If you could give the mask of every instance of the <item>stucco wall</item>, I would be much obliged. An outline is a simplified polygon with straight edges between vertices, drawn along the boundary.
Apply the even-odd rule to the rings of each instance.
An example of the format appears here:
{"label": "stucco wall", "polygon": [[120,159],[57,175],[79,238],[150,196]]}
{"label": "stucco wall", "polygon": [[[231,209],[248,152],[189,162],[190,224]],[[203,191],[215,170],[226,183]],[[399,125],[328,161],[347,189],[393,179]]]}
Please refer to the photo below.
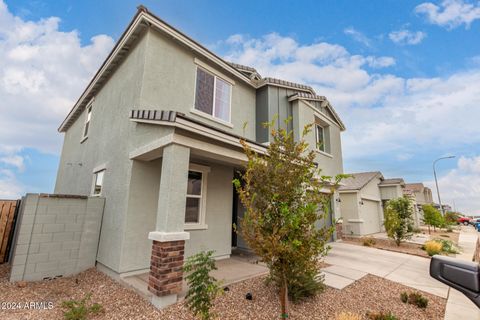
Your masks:
{"label": "stucco wall", "polygon": [[50,195],[27,194],[22,200],[14,248],[10,281],[34,281],[63,276],[71,275],[85,270],[95,265],[101,223],[104,206],[104,198],[96,197],[83,197],[67,198]]}
{"label": "stucco wall", "polygon": [[202,163],[202,165],[208,165],[211,170],[208,175],[206,214],[206,223],[209,229],[201,230],[188,230],[190,233],[190,239],[185,242],[185,256],[187,257],[202,250],[215,250],[215,256],[219,257],[230,255],[231,251],[232,215],[233,197],[233,167],[216,164],[209,164]]}
{"label": "stucco wall", "polygon": [[[340,128],[329,121],[330,143],[330,154],[319,152],[318,151],[315,160],[322,170],[322,174],[325,175],[334,176],[343,172],[343,161],[341,145],[341,133]],[[296,139],[299,139],[305,125],[321,121],[326,121],[324,117],[317,118],[313,109],[302,101],[294,101],[292,104],[293,128]],[[313,129],[305,138],[306,141],[312,149],[316,149],[316,137]]]}
{"label": "stucco wall", "polygon": [[98,261],[114,270],[119,271],[120,260],[124,237],[125,215],[128,197],[128,187],[132,162],[129,158],[130,144],[129,140],[135,125],[128,120],[129,113],[133,106],[138,104],[141,88],[145,55],[146,38],[142,37],[94,99],[88,139],[81,143],[85,117],[85,111],[66,132],[58,172],[55,189],[55,193],[90,195],[93,181],[93,169],[99,166],[105,166],[104,185],[101,193],[106,199],[105,210],[98,255]]}
{"label": "stucco wall", "polygon": [[[206,64],[208,60],[196,57],[194,53],[173,40],[154,30],[150,30],[147,35],[148,43],[148,49],[146,53],[146,65],[140,102],[139,106],[144,109],[171,110],[182,112],[190,117],[206,123],[212,126],[255,140],[255,101],[256,93],[255,88],[238,79],[227,71],[210,65],[216,71],[234,80],[231,96],[231,123],[234,127],[229,127],[191,112],[194,108],[196,77],[196,64],[194,59],[197,58]],[[244,123],[247,123],[244,131],[243,127]]]}
{"label": "stucco wall", "polygon": [[382,200],[388,200],[398,198],[403,196],[403,194],[401,186],[384,186],[380,188],[380,189]]}

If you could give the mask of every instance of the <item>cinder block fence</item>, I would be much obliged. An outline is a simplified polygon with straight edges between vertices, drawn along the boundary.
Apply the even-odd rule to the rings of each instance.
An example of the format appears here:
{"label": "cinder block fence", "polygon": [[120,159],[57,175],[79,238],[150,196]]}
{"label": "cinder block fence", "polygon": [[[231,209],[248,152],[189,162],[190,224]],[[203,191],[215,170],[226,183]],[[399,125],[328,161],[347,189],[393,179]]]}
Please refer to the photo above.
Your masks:
{"label": "cinder block fence", "polygon": [[35,194],[27,194],[22,200],[14,240],[12,266],[10,281],[34,281],[71,275],[85,270],[95,265],[105,199],[100,197],[94,197],[63,195]]}

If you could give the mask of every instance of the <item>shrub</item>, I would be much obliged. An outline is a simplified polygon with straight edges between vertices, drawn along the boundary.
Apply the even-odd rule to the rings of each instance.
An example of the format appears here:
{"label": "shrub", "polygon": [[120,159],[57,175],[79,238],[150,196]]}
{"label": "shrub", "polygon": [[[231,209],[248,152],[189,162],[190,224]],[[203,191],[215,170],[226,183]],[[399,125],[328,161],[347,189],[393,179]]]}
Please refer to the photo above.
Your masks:
{"label": "shrub", "polygon": [[394,199],[388,201],[385,212],[385,219],[384,223],[386,231],[388,236],[394,240],[398,247],[402,241],[408,239],[412,236],[413,224],[413,206],[412,201],[405,197]]}
{"label": "shrub", "polygon": [[439,238],[432,240],[439,243],[443,246],[442,247],[441,251],[447,253],[455,254],[459,253],[459,250],[451,240],[441,239],[442,238]]}
{"label": "shrub", "polygon": [[403,303],[407,303],[408,301],[408,293],[406,292],[402,292],[400,296],[401,300]]}
{"label": "shrub", "polygon": [[362,240],[363,246],[365,246],[370,247],[375,245],[376,243],[376,242],[375,238],[371,237],[363,237]]}
{"label": "shrub", "polygon": [[96,303],[89,305],[91,298],[92,293],[88,293],[83,299],[79,300],[71,300],[62,302],[62,307],[68,309],[64,313],[64,318],[67,320],[84,320],[88,319],[91,315],[95,315],[103,311],[103,307],[100,304]]}
{"label": "shrub", "polygon": [[295,303],[299,302],[318,293],[323,292],[325,288],[323,281],[324,276],[319,274],[317,271],[313,272],[306,270],[298,270],[300,271],[295,273],[289,278],[288,285],[288,297]]}
{"label": "shrub", "polygon": [[422,230],[418,227],[414,227],[412,230],[413,233],[417,234],[422,233]]}
{"label": "shrub", "polygon": [[408,297],[408,303],[411,304],[415,305],[420,308],[423,309],[427,308],[428,304],[428,299],[422,295],[423,294],[416,292],[412,292],[414,293],[410,293]]}
{"label": "shrub", "polygon": [[452,225],[447,225],[446,232],[450,233],[453,232],[453,228]]}
{"label": "shrub", "polygon": [[390,312],[386,313],[382,312],[368,312],[367,315],[368,318],[372,320],[398,320],[398,318]]}
{"label": "shrub", "polygon": [[222,291],[217,280],[208,274],[213,270],[216,270],[214,258],[212,258],[213,252],[214,251],[201,252],[188,258],[183,268],[188,274],[186,278],[189,288],[186,295],[186,305],[194,315],[199,317],[204,320],[211,319],[213,315],[210,313],[210,309],[216,296],[220,294]]}
{"label": "shrub", "polygon": [[355,313],[349,312],[342,312],[336,316],[335,320],[360,320],[362,319],[361,315]]}
{"label": "shrub", "polygon": [[427,252],[429,256],[434,256],[432,255],[439,254],[442,250],[442,244],[436,241],[435,241],[432,240],[425,243],[424,246],[425,251]]}

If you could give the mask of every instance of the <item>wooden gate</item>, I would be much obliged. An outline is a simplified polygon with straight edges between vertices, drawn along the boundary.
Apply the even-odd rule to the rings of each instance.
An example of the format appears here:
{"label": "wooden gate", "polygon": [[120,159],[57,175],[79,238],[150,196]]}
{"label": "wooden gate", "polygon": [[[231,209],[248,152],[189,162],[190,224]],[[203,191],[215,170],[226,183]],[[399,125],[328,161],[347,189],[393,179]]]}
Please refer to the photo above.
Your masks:
{"label": "wooden gate", "polygon": [[20,200],[0,200],[0,263],[7,262],[9,254],[11,243],[13,239],[13,235],[15,223],[16,220],[20,202]]}

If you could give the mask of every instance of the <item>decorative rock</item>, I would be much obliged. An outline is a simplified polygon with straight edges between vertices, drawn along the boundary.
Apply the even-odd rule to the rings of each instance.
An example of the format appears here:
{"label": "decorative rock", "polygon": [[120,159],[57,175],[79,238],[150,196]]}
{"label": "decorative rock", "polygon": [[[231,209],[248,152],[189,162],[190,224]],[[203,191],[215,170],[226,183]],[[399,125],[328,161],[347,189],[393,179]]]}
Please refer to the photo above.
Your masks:
{"label": "decorative rock", "polygon": [[25,288],[27,286],[27,282],[25,281],[21,281],[17,282],[17,287],[21,288]]}
{"label": "decorative rock", "polygon": [[253,300],[253,296],[252,293],[247,293],[245,297],[247,300]]}

